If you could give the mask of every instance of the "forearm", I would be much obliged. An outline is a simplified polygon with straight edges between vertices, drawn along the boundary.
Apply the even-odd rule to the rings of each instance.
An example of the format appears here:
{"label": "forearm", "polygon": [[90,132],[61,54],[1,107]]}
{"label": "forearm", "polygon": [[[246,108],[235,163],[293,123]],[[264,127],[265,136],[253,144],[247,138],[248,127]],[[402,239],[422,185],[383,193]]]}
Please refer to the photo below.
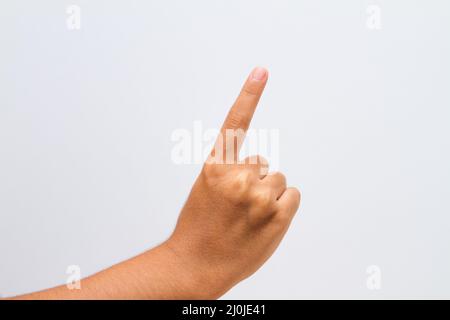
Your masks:
{"label": "forearm", "polygon": [[82,280],[80,289],[70,289],[65,285],[42,291],[13,298],[14,299],[208,299],[217,297],[217,291],[212,290],[213,286],[207,282],[200,271],[193,267],[165,243],[157,247],[131,259],[125,261]]}

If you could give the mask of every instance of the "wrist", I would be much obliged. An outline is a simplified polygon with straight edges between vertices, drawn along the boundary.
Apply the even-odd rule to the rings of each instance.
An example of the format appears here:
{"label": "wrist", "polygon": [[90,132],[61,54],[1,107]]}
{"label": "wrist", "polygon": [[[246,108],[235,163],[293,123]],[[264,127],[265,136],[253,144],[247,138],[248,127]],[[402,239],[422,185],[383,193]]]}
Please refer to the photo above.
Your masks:
{"label": "wrist", "polygon": [[175,290],[182,299],[197,299],[202,300],[217,299],[227,291],[227,286],[222,283],[220,275],[211,271],[209,267],[198,259],[174,239],[169,239],[159,247],[164,253],[167,260],[167,264],[173,269],[171,281]]}

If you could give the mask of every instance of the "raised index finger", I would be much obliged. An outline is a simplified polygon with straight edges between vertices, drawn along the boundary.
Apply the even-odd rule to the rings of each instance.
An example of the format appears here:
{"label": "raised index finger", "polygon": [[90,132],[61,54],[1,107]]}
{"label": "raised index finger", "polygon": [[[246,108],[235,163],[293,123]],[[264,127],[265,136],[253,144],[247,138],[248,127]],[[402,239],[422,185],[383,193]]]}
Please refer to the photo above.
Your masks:
{"label": "raised index finger", "polygon": [[223,124],[221,131],[223,135],[225,131],[227,129],[237,130],[240,129],[244,131],[247,131],[259,100],[261,96],[268,78],[268,71],[261,67],[256,67],[251,73],[244,84],[239,95],[230,110]]}
{"label": "raised index finger", "polygon": [[266,69],[257,66],[251,73],[244,84],[238,97],[229,112],[222,126],[221,130],[214,147],[206,163],[224,163],[229,164],[238,162],[239,152],[243,142],[255,110],[263,91],[268,78],[268,73]]}

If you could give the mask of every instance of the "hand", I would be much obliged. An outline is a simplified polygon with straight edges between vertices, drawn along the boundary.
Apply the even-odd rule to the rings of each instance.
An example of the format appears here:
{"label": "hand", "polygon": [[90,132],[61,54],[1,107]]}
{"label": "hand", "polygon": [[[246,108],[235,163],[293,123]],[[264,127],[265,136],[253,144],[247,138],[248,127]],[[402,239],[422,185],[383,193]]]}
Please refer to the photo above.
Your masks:
{"label": "hand", "polygon": [[[204,285],[197,284],[197,288],[203,288],[206,298],[217,298],[238,282],[254,273],[271,255],[278,246],[299,206],[300,194],[296,188],[287,188],[285,176],[280,173],[266,173],[267,161],[257,155],[238,162],[239,149],[243,139],[242,134],[248,129],[250,122],[268,78],[268,72],[261,68],[255,68],[244,85],[240,94],[227,116],[213,150],[194,185],[179,218],[175,231],[165,245],[179,257],[194,279],[198,279]],[[242,132],[234,136],[231,141],[227,141],[227,132]]]}
{"label": "hand", "polygon": [[[15,297],[15,299],[203,299],[217,298],[238,282],[255,272],[272,254],[281,240],[299,206],[300,194],[296,188],[286,188],[286,178],[280,173],[267,174],[267,163],[262,157],[252,157],[238,162],[238,151],[268,77],[267,70],[257,68],[251,74],[227,117],[211,154],[194,185],[180,216],[175,231],[167,241],[152,249],[82,280],[80,290],[72,290],[65,285],[26,295]],[[231,140],[226,138],[230,129],[233,134]]]}

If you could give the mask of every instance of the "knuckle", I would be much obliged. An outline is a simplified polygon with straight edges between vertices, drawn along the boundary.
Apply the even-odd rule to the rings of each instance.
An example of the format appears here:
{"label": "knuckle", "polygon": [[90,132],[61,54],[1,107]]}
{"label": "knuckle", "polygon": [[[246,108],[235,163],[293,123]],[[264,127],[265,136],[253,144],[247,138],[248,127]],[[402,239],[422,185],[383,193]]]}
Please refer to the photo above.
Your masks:
{"label": "knuckle", "polygon": [[274,172],[276,173],[273,173],[274,178],[276,178],[276,180],[280,182],[280,184],[285,185],[286,185],[286,177],[283,173],[279,172]]}
{"label": "knuckle", "polygon": [[242,169],[232,176],[232,181],[229,185],[230,189],[231,192],[237,195],[238,199],[242,200],[247,194],[251,187],[253,179],[253,175],[251,171],[246,169]]}
{"label": "knuckle", "polygon": [[258,96],[258,92],[259,92],[258,88],[255,87],[250,85],[245,85],[242,89],[242,94],[243,98],[246,96],[253,99],[254,98]]}
{"label": "knuckle", "polygon": [[247,123],[249,123],[250,119],[248,117],[237,111],[231,110],[227,120],[228,127],[239,129],[237,128],[245,128]]}
{"label": "knuckle", "polygon": [[262,189],[260,189],[254,192],[252,198],[254,205],[258,208],[264,209],[268,209],[272,206],[273,200],[272,193],[270,189],[266,188]]}
{"label": "knuckle", "polygon": [[293,202],[295,207],[298,208],[299,205],[301,200],[301,192],[296,188],[292,188],[292,196]]}
{"label": "knuckle", "polygon": [[258,155],[259,160],[261,164],[268,166],[269,164],[269,162],[265,157]]}
{"label": "knuckle", "polygon": [[217,175],[218,171],[217,165],[205,164],[202,169],[202,174],[207,177],[213,177]]}
{"label": "knuckle", "polygon": [[290,188],[289,191],[289,198],[286,199],[279,208],[279,213],[276,215],[279,215],[278,219],[286,219],[289,221],[291,220],[293,216],[297,213],[299,206],[300,206],[301,194],[299,190],[295,188]]}
{"label": "knuckle", "polygon": [[258,155],[256,156],[258,164],[262,165],[263,166],[268,166],[268,164],[269,164],[267,159],[260,155]]}
{"label": "knuckle", "polygon": [[269,165],[268,161],[263,157],[259,155],[254,155],[256,156],[251,156],[247,157],[243,160],[243,164],[247,165],[256,166],[268,171]]}
{"label": "knuckle", "polygon": [[257,158],[256,160],[254,156],[250,156],[245,158],[244,158],[242,163],[246,165],[252,164],[256,164],[257,162]]}

